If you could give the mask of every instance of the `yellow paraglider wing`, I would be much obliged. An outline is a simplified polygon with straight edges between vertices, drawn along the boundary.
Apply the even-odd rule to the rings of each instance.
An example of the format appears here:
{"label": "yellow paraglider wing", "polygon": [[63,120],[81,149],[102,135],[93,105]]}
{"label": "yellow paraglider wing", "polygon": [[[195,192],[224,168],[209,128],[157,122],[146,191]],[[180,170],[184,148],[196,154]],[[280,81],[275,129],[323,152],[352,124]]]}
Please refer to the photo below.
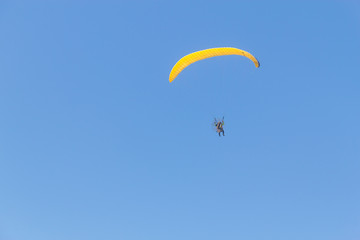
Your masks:
{"label": "yellow paraglider wing", "polygon": [[248,58],[253,61],[256,67],[260,67],[260,64],[256,58],[254,56],[247,52],[236,48],[228,47],[225,47],[221,48],[212,48],[199,51],[189,54],[180,59],[174,66],[171,71],[169,78],[169,82],[172,82],[177,76],[181,71],[191,64],[200,60],[217,56],[230,55],[239,55],[244,56]]}

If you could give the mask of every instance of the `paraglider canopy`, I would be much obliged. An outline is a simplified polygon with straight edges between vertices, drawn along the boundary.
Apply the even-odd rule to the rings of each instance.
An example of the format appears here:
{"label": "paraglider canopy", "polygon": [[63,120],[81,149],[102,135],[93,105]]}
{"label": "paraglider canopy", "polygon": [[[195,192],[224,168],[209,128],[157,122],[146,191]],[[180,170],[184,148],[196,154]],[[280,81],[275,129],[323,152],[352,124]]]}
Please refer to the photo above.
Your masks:
{"label": "paraglider canopy", "polygon": [[178,75],[181,71],[191,64],[201,60],[217,56],[232,55],[239,55],[244,56],[248,58],[253,61],[257,69],[260,65],[259,61],[252,55],[249,53],[240,49],[231,47],[223,47],[221,48],[212,48],[199,51],[189,54],[180,59],[174,66],[171,71],[169,77],[169,82],[172,82]]}

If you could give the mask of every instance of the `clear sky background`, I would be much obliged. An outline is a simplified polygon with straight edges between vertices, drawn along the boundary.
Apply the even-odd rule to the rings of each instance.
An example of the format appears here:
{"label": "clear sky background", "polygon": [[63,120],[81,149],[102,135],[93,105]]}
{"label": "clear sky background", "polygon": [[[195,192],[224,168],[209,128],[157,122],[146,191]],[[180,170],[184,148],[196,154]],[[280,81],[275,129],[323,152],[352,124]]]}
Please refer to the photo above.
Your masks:
{"label": "clear sky background", "polygon": [[[258,239],[295,240],[360,240],[360,66],[360,3],[356,1],[306,1],[198,1],[194,0],[172,1],[77,1],[69,0],[19,1],[0,1],[0,240],[183,240]],[[231,56],[208,59],[192,65],[183,71],[172,84],[167,81],[172,67],[182,56],[201,49],[225,46],[237,47],[251,53],[260,60],[261,67],[256,69],[251,61],[241,56]],[[225,137],[218,137],[211,125],[213,118],[225,116]]]}

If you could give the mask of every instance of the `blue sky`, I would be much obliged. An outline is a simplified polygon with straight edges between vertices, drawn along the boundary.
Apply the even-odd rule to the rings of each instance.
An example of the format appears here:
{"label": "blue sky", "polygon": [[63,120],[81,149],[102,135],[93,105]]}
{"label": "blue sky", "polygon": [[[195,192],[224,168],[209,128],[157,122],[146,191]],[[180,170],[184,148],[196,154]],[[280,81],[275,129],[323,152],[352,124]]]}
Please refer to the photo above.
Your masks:
{"label": "blue sky", "polygon": [[[360,46],[360,4],[356,1],[200,1],[188,0],[180,1],[13,1],[0,3],[0,212],[0,240],[121,239],[128,240],[257,239],[298,240],[358,240],[360,236],[360,123]],[[167,81],[172,65],[183,56],[196,50],[224,46],[236,47],[251,52],[262,64],[257,70],[249,59],[237,56],[218,57],[196,63],[184,70],[172,84]],[[225,116],[225,137],[218,138],[211,125],[214,116]]]}

